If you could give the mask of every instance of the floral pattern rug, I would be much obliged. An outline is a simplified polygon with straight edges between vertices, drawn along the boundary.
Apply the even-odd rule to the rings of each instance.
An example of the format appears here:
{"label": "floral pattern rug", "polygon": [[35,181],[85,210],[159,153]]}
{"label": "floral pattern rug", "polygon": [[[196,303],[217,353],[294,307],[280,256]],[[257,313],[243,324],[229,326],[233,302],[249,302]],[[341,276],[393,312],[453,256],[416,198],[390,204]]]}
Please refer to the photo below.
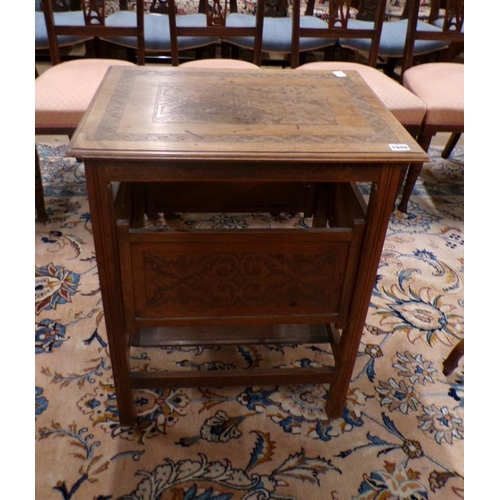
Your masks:
{"label": "floral pattern rug", "polygon": [[[426,164],[410,202],[408,214],[393,212],[343,417],[329,421],[323,411],[327,388],[321,385],[149,390],[135,391],[139,425],[133,428],[119,425],[92,238],[92,224],[86,196],[84,165],[65,155],[65,138],[37,142],[50,222],[36,225],[35,310],[35,389],[36,499],[113,500],[248,500],[449,499],[464,498],[464,361],[448,378],[442,374],[442,361],[463,335],[463,276],[464,272],[463,195],[464,150],[457,147],[449,159],[441,159],[439,149],[430,148],[431,162]],[[143,368],[161,360],[193,369],[230,369],[237,365],[252,369],[263,364],[305,366],[332,362],[324,345],[287,345],[262,347],[192,348],[134,350],[132,363]],[[248,214],[186,214],[166,218],[170,224],[204,227],[244,227],[262,223],[273,227],[309,224],[308,219],[283,215],[276,217]]]}

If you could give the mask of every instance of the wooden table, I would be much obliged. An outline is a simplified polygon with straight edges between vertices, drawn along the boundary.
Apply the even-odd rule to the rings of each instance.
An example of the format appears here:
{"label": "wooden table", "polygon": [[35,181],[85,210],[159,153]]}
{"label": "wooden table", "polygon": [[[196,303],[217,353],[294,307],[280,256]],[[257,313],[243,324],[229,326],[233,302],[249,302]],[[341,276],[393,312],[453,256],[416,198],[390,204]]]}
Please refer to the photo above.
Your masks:
{"label": "wooden table", "polygon": [[[362,333],[387,227],[403,169],[411,162],[427,161],[427,156],[355,72],[340,73],[284,70],[211,70],[145,67],[114,67],[108,72],[92,104],[71,141],[68,154],[84,160],[104,312],[121,424],[134,423],[133,388],[325,383],[331,384],[326,409],[328,417],[339,417],[343,409]],[[130,345],[153,346],[227,343],[326,342],[332,345],[332,367],[222,371],[130,372],[129,355]],[[253,195],[265,192],[255,206],[259,210],[278,210],[272,193],[280,193],[314,216],[314,228],[283,230],[152,231],[144,227],[145,212],[152,201],[161,205],[162,199],[155,187],[165,188],[165,206],[172,210],[187,208],[177,188],[192,185],[229,192],[235,189],[243,206],[252,206]],[[367,205],[356,187],[359,182],[373,183]],[[207,210],[214,208],[206,195]],[[118,196],[113,188],[119,182]]]}

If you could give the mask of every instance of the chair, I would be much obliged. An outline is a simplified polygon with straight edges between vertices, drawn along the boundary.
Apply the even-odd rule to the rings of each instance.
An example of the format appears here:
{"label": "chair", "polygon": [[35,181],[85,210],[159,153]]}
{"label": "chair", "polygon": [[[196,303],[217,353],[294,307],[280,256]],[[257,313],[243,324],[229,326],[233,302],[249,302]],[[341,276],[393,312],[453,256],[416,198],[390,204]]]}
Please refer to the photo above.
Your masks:
{"label": "chair", "polygon": [[443,363],[443,374],[446,376],[450,375],[457,367],[460,360],[464,354],[464,339],[461,339],[450,352],[446,358]]}
{"label": "chair", "polygon": [[[137,41],[137,59],[139,64],[144,64],[144,0],[137,0],[137,27],[109,27],[105,25],[105,1],[101,0],[99,4],[92,0],[82,0],[85,22],[84,26],[55,24],[52,0],[42,0],[43,11],[48,35],[52,66],[35,79],[35,135],[63,134],[71,137],[88,107],[108,68],[113,65],[130,65],[134,63],[113,59],[105,59],[85,58],[61,63],[61,58],[59,42],[62,36],[75,36],[98,37],[110,31],[114,34],[123,34],[127,36],[135,36]],[[35,202],[37,210],[37,220],[44,222],[48,219],[44,204],[38,154],[35,146]]]}
{"label": "chair", "polygon": [[[49,40],[44,15],[41,6],[41,0],[35,1],[35,51],[49,50]],[[70,11],[72,10],[64,10],[66,11],[54,12],[54,23],[60,25],[85,26],[85,18],[82,10]],[[61,36],[58,40],[59,47],[72,47],[81,43],[91,40],[93,36],[83,35],[77,36]]]}
{"label": "chair", "polygon": [[[183,37],[190,36],[194,33],[198,32],[202,34],[207,33],[217,36],[221,45],[223,58],[228,60],[226,48],[233,43],[239,43],[241,40],[244,47],[253,52],[253,64],[260,66],[262,58],[263,27],[264,11],[265,5],[264,0],[258,0],[255,5],[255,12],[252,14],[242,14],[237,12],[239,4],[234,0],[230,0],[230,5],[229,14],[227,11],[227,0],[222,7],[220,0],[212,0],[212,5],[209,0],[200,0],[200,11],[206,13],[208,30],[197,30],[190,26],[188,22],[177,23],[176,33],[180,44]],[[238,23],[234,23],[234,16],[240,16],[246,22]],[[182,21],[182,16],[178,19]]]}
{"label": "chair", "polygon": [[[248,37],[252,40],[250,48],[254,50],[254,62],[260,65],[262,30],[263,2],[259,2],[261,11],[254,16],[249,16],[251,22],[248,26],[235,28],[227,25],[226,20],[226,9],[222,7],[220,0],[200,0],[198,13],[178,15],[175,0],[159,0],[162,8],[153,6],[158,2],[154,0],[152,8],[162,13],[146,14],[144,23],[145,41],[145,49],[147,54],[156,53],[169,53],[171,57],[171,62],[174,67],[180,64],[179,53],[221,44],[221,36]],[[108,25],[120,25],[133,26],[135,22],[135,17],[132,12],[120,11],[110,15]],[[113,36],[104,38],[106,41],[129,48],[134,42],[130,37],[119,37]]]}
{"label": "chair", "polygon": [[[293,27],[292,17],[288,17],[284,11],[281,3],[275,2],[272,4],[277,6],[275,11],[269,9],[264,12],[262,43],[262,53],[268,53],[279,54],[290,57],[292,50],[292,35]],[[300,49],[302,53],[318,50],[322,50],[335,45],[336,41],[331,39],[319,38],[308,38],[300,41]],[[237,13],[232,6],[231,11],[227,16],[226,27],[236,28],[249,27],[254,24],[253,16],[248,14]],[[311,2],[311,7],[301,19],[301,27],[313,29],[324,29],[328,26],[326,22],[313,15],[313,6],[314,2]],[[252,50],[254,40],[250,37],[225,37],[222,42],[229,44],[232,48],[241,49]]]}
{"label": "chair", "polygon": [[[387,61],[383,65],[385,73],[393,77],[397,63],[404,57],[406,38],[408,30],[408,8],[411,0],[407,1],[405,5],[401,19],[383,22],[378,52],[378,60]],[[421,38],[416,41],[413,50],[415,56],[422,56],[443,51],[450,46],[450,42],[446,40]],[[417,19],[416,31],[432,31],[438,33],[443,29],[440,23],[439,12],[440,0],[431,0],[431,6],[427,21]],[[370,48],[367,38],[352,38],[341,38],[340,43],[341,47],[360,53],[368,53]],[[362,29],[373,26],[373,21],[355,19],[352,23],[353,28]],[[377,0],[362,0],[361,4],[370,4]]]}
{"label": "chair", "polygon": [[[156,54],[170,54],[172,65],[177,66],[179,62],[179,52],[207,47],[219,43],[219,38],[206,32],[208,19],[206,13],[197,13],[182,15],[178,15],[176,11],[176,5],[174,0],[153,0],[149,13],[145,14],[144,21],[145,53],[149,55]],[[135,26],[137,21],[135,13],[128,10],[120,10],[110,15],[107,20],[107,26]],[[113,35],[100,37],[104,41],[130,49],[136,46],[134,37]],[[205,30],[199,35],[191,35],[190,31],[184,37],[177,31],[184,27]]]}
{"label": "chair", "polygon": [[310,26],[305,22],[308,18],[306,9],[306,15],[302,16],[300,10],[300,0],[293,0],[293,11],[292,15],[293,23],[292,34],[291,65],[293,69],[300,65],[300,53],[308,49],[307,40],[322,40],[331,44],[336,44],[338,40],[356,38],[365,40],[368,48],[367,65],[372,66],[376,65],[382,26],[385,14],[386,0],[380,0],[377,5],[374,22],[358,21],[350,17],[351,0],[329,0],[328,22],[322,21],[323,27]]}
{"label": "chair", "polygon": [[[433,31],[416,31],[418,15],[418,0],[410,0],[409,27],[402,69],[403,86],[419,97],[426,104],[426,113],[417,139],[423,149],[427,150],[434,135],[439,132],[452,133],[451,141],[445,149],[445,154],[449,154],[450,147],[464,130],[464,64],[455,62],[435,62],[420,64],[413,66],[413,48],[416,41],[427,37],[452,42],[463,43],[464,39],[463,25],[464,19],[464,0],[447,0],[444,28],[439,34]],[[422,167],[422,163],[410,165],[398,209],[402,212],[406,212],[411,194]]]}
{"label": "chair", "polygon": [[[247,48],[253,52],[253,64],[260,66],[262,61],[263,43],[264,17],[265,0],[257,0],[254,15],[248,14],[237,14],[238,4],[234,1],[230,1],[230,13],[227,13],[227,0],[224,4],[224,8],[220,5],[220,0],[214,0],[211,10],[209,9],[208,0],[201,0],[201,9],[207,12],[211,33],[219,35],[223,50],[229,41],[238,43],[242,40],[248,40]],[[186,27],[178,26],[177,30],[178,36],[188,35],[192,32],[190,28]],[[233,22],[235,16],[242,16],[247,22],[239,24]]]}
{"label": "chair", "polygon": [[[464,0],[446,0],[446,7],[442,17],[438,17],[438,9],[440,0],[431,0],[432,6],[429,22],[432,23],[424,26],[418,21],[418,12],[419,6],[416,0],[408,0],[408,28],[405,39],[405,45],[401,71],[403,76],[407,69],[414,65],[414,58],[419,55],[416,49],[420,41],[435,41],[445,43],[449,46],[453,44],[464,45]],[[434,25],[438,26],[439,31],[436,31]]]}

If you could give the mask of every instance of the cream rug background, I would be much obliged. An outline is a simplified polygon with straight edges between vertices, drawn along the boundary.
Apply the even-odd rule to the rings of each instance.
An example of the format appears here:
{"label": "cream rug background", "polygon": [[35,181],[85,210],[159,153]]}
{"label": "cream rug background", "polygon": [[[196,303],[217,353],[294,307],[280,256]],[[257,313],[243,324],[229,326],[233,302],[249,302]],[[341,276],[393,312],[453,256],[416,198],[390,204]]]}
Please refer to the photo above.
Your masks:
{"label": "cream rug background", "polygon": [[[84,166],[65,154],[65,143],[38,143],[50,223],[35,227],[35,411],[36,499],[183,499],[187,500],[272,499],[342,500],[353,499],[464,499],[464,363],[448,378],[441,373],[443,359],[464,333],[463,148],[457,148],[449,160],[440,159],[438,148],[431,148],[432,163],[426,164],[410,203],[408,215],[393,213],[346,407],[341,419],[328,421],[323,411],[325,388],[321,386],[242,387],[206,390],[193,389],[138,391],[139,424],[135,429],[120,427],[114,403],[113,384],[92,239],[92,227],[86,196]],[[234,363],[251,368],[263,363],[286,364],[331,363],[323,346],[287,346],[280,348],[237,347],[220,350],[205,348],[135,351],[134,364],[148,366],[161,357],[174,364],[200,369],[230,369]],[[256,220],[252,214],[218,216],[190,214],[176,219],[176,224],[229,227],[250,225]],[[259,224],[307,224],[307,220],[259,217]]]}

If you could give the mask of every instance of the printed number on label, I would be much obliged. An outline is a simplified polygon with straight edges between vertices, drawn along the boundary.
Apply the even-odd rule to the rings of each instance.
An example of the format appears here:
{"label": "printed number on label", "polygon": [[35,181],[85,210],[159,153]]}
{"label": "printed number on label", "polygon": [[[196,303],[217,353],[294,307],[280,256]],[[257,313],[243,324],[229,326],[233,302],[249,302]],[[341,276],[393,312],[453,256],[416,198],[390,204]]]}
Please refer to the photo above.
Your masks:
{"label": "printed number on label", "polygon": [[393,151],[408,151],[412,149],[406,144],[389,144],[390,149]]}

